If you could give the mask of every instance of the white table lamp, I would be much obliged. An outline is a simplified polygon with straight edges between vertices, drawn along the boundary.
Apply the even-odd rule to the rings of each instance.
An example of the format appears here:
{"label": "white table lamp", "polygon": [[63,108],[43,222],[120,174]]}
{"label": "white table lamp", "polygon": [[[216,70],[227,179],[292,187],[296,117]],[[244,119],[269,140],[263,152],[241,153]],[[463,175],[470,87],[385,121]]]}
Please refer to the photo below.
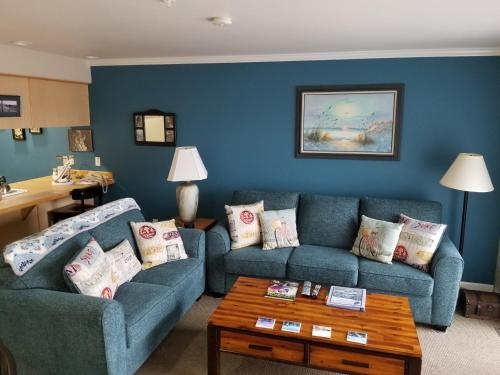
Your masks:
{"label": "white table lamp", "polygon": [[459,252],[463,254],[464,237],[468,198],[468,192],[489,192],[494,190],[483,156],[479,154],[469,153],[460,153],[440,181],[441,185],[457,190],[464,191],[464,196]]}
{"label": "white table lamp", "polygon": [[175,182],[179,181],[182,182],[176,189],[176,196],[179,213],[180,218],[186,227],[192,227],[196,217],[199,195],[199,190],[196,184],[192,183],[191,181],[206,179],[208,176],[207,171],[203,163],[196,147],[192,146],[186,147],[177,147],[174,156],[167,180]]}

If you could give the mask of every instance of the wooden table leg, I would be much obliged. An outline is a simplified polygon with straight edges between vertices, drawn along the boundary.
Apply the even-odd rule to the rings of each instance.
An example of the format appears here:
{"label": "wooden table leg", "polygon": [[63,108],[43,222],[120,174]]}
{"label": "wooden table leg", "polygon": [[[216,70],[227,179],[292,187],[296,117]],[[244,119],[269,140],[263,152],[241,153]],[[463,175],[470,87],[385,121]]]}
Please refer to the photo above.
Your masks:
{"label": "wooden table leg", "polygon": [[219,348],[220,344],[219,335],[219,331],[217,327],[212,325],[208,325],[207,328],[207,375],[220,375],[220,352]]}
{"label": "wooden table leg", "polygon": [[422,362],[421,358],[410,358],[408,361],[408,375],[420,375],[421,373],[421,362]]}

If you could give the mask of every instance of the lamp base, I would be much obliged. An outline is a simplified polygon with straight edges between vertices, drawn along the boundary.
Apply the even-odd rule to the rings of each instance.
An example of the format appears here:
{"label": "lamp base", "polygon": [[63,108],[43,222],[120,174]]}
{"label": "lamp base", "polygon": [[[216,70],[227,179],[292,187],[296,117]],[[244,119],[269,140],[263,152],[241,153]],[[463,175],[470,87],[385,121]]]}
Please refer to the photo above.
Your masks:
{"label": "lamp base", "polygon": [[194,222],[196,218],[197,208],[198,207],[199,191],[197,185],[189,181],[180,184],[176,189],[176,196],[178,209],[180,218],[184,224],[185,227],[189,228],[194,226]]}

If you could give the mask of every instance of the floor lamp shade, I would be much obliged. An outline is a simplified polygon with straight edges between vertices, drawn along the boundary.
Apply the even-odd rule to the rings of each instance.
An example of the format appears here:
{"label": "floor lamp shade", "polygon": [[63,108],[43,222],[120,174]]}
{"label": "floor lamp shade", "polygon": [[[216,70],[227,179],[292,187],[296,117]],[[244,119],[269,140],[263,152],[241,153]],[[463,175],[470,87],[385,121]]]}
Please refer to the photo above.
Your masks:
{"label": "floor lamp shade", "polygon": [[494,190],[483,156],[479,154],[465,153],[460,153],[440,181],[441,185],[458,190],[472,192],[489,192]]}
{"label": "floor lamp shade", "polygon": [[479,154],[467,153],[460,153],[440,181],[440,184],[446,187],[462,191],[464,191],[464,196],[462,212],[462,218],[459,249],[460,254],[463,254],[464,240],[468,200],[468,192],[489,192],[494,190],[483,156]]}
{"label": "floor lamp shade", "polygon": [[208,174],[196,147],[180,147],[176,148],[169,174],[167,178],[168,181],[178,181],[182,182],[176,189],[176,197],[180,220],[188,227],[192,227],[196,217],[199,195],[199,190],[196,184],[192,183],[191,181],[207,179]]}

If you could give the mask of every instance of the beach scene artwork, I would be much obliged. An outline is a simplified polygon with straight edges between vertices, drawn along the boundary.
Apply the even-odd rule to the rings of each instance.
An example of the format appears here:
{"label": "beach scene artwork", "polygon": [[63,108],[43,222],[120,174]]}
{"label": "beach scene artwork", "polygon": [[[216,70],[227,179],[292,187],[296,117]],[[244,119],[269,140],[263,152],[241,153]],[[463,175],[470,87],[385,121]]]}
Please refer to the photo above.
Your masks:
{"label": "beach scene artwork", "polygon": [[302,92],[301,147],[301,153],[308,154],[320,153],[325,154],[393,155],[395,146],[397,90],[386,90],[380,91]]}

